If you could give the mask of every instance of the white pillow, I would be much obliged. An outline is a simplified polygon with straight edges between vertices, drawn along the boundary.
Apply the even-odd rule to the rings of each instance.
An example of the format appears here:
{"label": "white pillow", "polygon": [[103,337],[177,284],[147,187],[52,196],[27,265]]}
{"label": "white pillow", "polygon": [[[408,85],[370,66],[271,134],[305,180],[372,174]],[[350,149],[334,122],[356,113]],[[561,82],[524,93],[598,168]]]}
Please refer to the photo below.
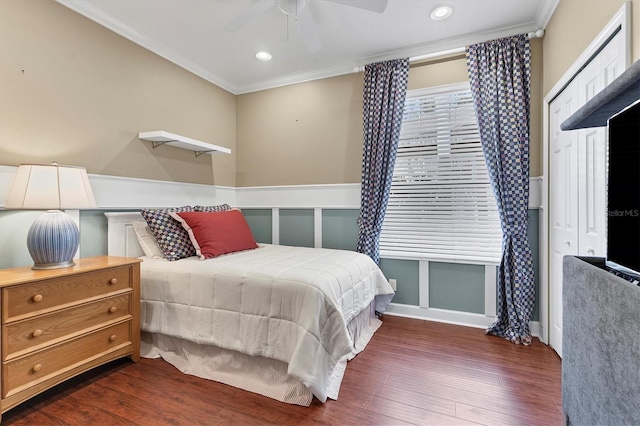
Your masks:
{"label": "white pillow", "polygon": [[158,243],[149,227],[146,222],[133,222],[134,232],[141,247],[143,251],[147,257],[158,258],[164,258],[163,253]]}

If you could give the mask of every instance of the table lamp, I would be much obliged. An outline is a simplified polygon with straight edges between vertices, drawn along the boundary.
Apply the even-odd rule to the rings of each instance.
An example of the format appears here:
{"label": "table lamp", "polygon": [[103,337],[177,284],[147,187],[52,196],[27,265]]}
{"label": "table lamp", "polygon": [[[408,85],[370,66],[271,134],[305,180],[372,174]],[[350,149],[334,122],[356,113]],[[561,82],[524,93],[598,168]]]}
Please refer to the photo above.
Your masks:
{"label": "table lamp", "polygon": [[84,209],[97,207],[85,167],[61,166],[54,162],[50,165],[20,165],[5,205],[5,209],[48,210],[34,222],[28,231],[27,246],[34,263],[33,270],[52,269],[74,266],[73,258],[79,246],[79,230],[72,218],[60,210],[67,209]]}

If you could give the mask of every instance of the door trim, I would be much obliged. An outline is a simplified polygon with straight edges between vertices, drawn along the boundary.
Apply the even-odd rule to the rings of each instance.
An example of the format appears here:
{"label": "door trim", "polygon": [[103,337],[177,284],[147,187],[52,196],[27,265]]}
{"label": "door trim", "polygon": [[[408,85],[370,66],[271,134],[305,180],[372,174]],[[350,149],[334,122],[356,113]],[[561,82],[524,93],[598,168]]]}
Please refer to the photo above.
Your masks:
{"label": "door trim", "polygon": [[550,322],[549,283],[549,257],[550,253],[549,246],[550,242],[549,235],[549,149],[550,137],[549,133],[550,127],[550,103],[556,98],[581,70],[599,51],[602,47],[619,30],[624,40],[625,64],[625,69],[631,65],[631,2],[627,1],[604,28],[563,75],[543,99],[543,144],[542,149],[543,171],[541,188],[542,196],[540,211],[541,222],[539,239],[540,243],[540,269],[541,273],[540,280],[540,340],[549,345],[549,326]]}

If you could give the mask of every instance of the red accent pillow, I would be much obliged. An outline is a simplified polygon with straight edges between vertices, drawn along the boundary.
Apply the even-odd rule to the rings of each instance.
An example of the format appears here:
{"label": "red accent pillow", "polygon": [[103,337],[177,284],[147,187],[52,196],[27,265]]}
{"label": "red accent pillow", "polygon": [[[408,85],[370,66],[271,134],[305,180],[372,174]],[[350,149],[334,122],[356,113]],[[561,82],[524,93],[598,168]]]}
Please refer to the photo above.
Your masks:
{"label": "red accent pillow", "polygon": [[244,217],[239,210],[235,209],[229,211],[217,212],[171,212],[170,216],[179,221],[187,232],[196,251],[201,260],[215,257],[224,254],[257,248],[258,246]]}

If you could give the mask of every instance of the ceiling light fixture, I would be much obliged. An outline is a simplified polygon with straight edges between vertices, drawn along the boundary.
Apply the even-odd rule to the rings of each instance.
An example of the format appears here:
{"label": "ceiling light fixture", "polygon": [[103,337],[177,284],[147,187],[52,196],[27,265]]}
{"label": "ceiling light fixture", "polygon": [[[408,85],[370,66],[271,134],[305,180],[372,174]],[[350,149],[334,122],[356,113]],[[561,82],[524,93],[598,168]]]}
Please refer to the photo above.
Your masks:
{"label": "ceiling light fixture", "polygon": [[438,7],[432,11],[430,16],[432,20],[442,20],[448,18],[452,13],[452,8],[448,6],[442,6]]}
{"label": "ceiling light fixture", "polygon": [[256,58],[262,61],[268,61],[272,59],[272,55],[269,53],[265,51],[262,51],[255,54]]}

